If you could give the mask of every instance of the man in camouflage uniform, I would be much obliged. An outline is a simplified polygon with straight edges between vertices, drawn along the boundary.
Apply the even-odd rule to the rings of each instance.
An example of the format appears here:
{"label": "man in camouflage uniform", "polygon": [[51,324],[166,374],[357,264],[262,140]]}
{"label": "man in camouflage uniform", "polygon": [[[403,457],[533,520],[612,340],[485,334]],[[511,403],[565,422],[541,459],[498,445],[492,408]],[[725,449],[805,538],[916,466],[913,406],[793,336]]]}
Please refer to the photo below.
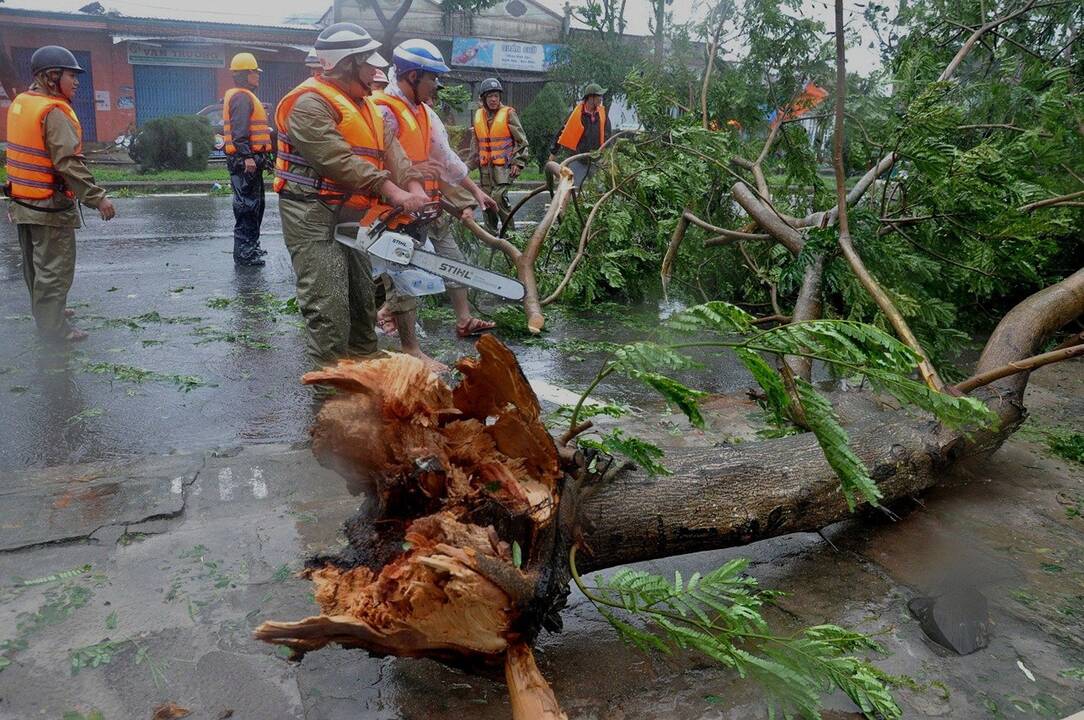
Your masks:
{"label": "man in camouflage uniform", "polygon": [[34,81],[29,91],[16,97],[8,111],[7,169],[9,186],[4,190],[13,197],[8,216],[16,224],[23,257],[23,273],[30,295],[32,312],[40,336],[49,341],[79,341],[87,338],[87,333],[69,325],[71,311],[66,309],[67,294],[73,282],[76,260],[75,230],[82,226],[76,200],[96,209],[104,221],[115,216],[114,206],[87,168],[82,151],[81,129],[70,105],[79,84],[78,75],[84,72],[70,51],[58,46],[46,46],[36,50],[31,59]]}
{"label": "man in camouflage uniform", "polygon": [[[319,192],[321,178],[362,197],[382,197],[389,205],[402,207],[405,212],[416,212],[428,201],[419,182],[420,178],[389,128],[384,128],[383,170],[364,160],[344,138],[338,127],[341,116],[320,93],[305,90],[298,96],[286,95],[293,103],[284,119],[282,103],[276,113],[280,144],[279,163],[289,171],[276,170],[284,237],[297,278],[297,299],[306,324],[308,356],[318,368],[344,357],[370,355],[376,352],[374,288],[368,255],[334,241],[335,224],[358,220],[361,213],[328,201],[328,196]],[[353,23],[336,23],[321,32],[315,47],[324,69],[322,78],[360,104],[369,93],[372,75],[387,62],[374,51],[380,45],[363,29]],[[292,163],[284,156],[283,147],[300,160]],[[307,88],[304,82],[295,92]]]}
{"label": "man in camouflage uniform", "polygon": [[[480,107],[475,113],[470,152],[467,162],[468,168],[478,168],[481,188],[497,202],[497,210],[485,210],[485,225],[495,235],[498,231],[500,222],[507,221],[511,208],[507,196],[513,182],[526,166],[530,156],[527,136],[515,109],[502,104],[503,87],[496,78],[486,78],[480,85]],[[483,124],[487,130],[501,132],[493,123],[499,119],[507,124],[507,129],[512,145],[502,162],[488,162],[480,150],[479,125]],[[508,229],[514,229],[514,225],[510,224]]]}

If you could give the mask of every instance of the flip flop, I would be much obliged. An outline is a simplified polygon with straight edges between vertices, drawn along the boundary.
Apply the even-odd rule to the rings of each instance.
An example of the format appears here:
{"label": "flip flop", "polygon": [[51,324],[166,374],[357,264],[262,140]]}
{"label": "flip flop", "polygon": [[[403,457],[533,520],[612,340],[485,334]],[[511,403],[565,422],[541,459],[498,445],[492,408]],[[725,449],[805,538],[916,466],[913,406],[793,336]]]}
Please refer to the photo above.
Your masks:
{"label": "flip flop", "polygon": [[378,312],[376,323],[377,328],[385,335],[390,337],[394,337],[398,336],[398,329],[395,317],[389,313],[383,316]]}
{"label": "flip flop", "polygon": [[472,317],[465,325],[456,324],[456,335],[461,338],[466,338],[479,335],[485,332],[496,328],[496,323]]}

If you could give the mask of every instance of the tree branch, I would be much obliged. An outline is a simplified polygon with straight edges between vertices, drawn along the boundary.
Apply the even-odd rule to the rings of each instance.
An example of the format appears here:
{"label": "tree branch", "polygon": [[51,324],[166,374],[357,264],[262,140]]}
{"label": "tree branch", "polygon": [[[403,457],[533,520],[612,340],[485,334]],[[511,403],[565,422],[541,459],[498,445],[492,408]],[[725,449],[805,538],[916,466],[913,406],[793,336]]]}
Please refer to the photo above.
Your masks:
{"label": "tree branch", "polygon": [[765,230],[774,238],[794,254],[798,254],[804,244],[804,240],[798,231],[777,214],[773,212],[754,195],[752,190],[745,182],[737,182],[731,189],[732,194],[737,203]]}
{"label": "tree branch", "polygon": [[956,385],[955,389],[962,393],[966,393],[989,384],[1003,378],[1022,372],[1029,372],[1045,365],[1084,355],[1084,344],[1078,344],[1009,363],[976,375]]}
{"label": "tree branch", "polygon": [[886,293],[869,271],[852,244],[847,211],[848,198],[846,190],[843,157],[845,122],[846,74],[845,41],[842,0],[835,0],[836,97],[835,102],[835,125],[833,155],[836,182],[839,231],[839,244],[854,273],[892,325],[900,339],[920,356],[919,371],[926,383],[934,390],[943,391],[944,385],[903,317]]}
{"label": "tree branch", "polygon": [[1027,204],[1018,208],[1018,212],[1029,213],[1037,209],[1045,207],[1066,204],[1075,199],[1084,196],[1084,190],[1060,196],[1053,197]]}
{"label": "tree branch", "polygon": [[709,127],[707,105],[707,98],[709,81],[712,73],[720,35],[723,28],[723,22],[721,19],[713,34],[708,55],[707,64],[701,88],[701,102],[702,126],[706,131]]}

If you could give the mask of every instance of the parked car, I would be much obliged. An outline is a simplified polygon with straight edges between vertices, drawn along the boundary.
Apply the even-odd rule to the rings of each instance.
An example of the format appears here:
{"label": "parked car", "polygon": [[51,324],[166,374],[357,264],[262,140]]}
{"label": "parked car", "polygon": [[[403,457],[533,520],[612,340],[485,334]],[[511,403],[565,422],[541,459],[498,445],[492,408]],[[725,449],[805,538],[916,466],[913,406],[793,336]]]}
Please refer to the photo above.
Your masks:
{"label": "parked car", "polygon": [[[224,146],[225,142],[223,135],[224,130],[223,111],[223,104],[221,101],[204,107],[195,114],[207,118],[213,128],[215,145],[210,155],[211,159],[225,159]],[[274,109],[269,103],[263,102],[262,104],[269,118],[273,117]],[[272,127],[272,136],[275,131]]]}

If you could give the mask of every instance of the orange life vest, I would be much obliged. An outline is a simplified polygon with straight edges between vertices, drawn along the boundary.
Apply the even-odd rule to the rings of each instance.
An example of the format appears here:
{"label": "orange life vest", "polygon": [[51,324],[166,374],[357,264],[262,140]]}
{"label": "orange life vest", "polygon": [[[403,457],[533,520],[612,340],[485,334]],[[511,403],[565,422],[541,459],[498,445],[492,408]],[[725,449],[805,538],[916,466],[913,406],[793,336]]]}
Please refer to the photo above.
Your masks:
{"label": "orange life vest", "polygon": [[[429,113],[423,104],[416,105],[413,109],[401,98],[378,90],[372,97],[374,103],[388,107],[396,116],[398,123],[397,138],[412,163],[426,162],[430,157],[431,133]],[[425,178],[422,183],[426,193],[432,200],[438,200],[440,195],[438,178]]]}
{"label": "orange life vest", "polygon": [[503,166],[509,163],[513,155],[514,143],[508,120],[512,107],[502,105],[495,114],[491,124],[487,122],[488,114],[487,108],[482,107],[477,109],[474,118],[474,132],[477,140],[479,153],[479,165],[484,166],[488,165]]}
{"label": "orange life vest", "polygon": [[[559,145],[573,151],[577,148],[585,130],[581,115],[584,111],[584,104],[581,100],[575,107],[570,115],[558,140]],[[599,119],[598,126],[600,147],[605,141],[606,110],[603,106],[599,104],[598,109]]]}
{"label": "orange life vest", "polygon": [[238,93],[244,93],[248,95],[251,101],[252,111],[249,122],[249,144],[253,153],[259,153],[268,152],[272,149],[270,128],[266,111],[262,104],[250,89],[235,87],[227,90],[224,95],[223,104],[224,138],[225,142],[224,151],[227,155],[235,155],[237,150],[233,142],[232,123],[230,112],[231,99]]}
{"label": "orange life vest", "polygon": [[[277,151],[273,189],[281,193],[287,181],[295,183],[315,190],[325,202],[365,211],[361,224],[367,227],[389,208],[376,196],[359,193],[324,177],[313,178],[293,171],[298,166],[311,167],[310,163],[302,156],[295,153],[288,134],[287,119],[297,100],[306,93],[316,93],[326,100],[339,116],[336,129],[350,146],[353,154],[378,169],[384,169],[384,123],[379,110],[373,101],[367,98],[358,103],[334,84],[321,76],[307,79],[284,96],[276,108],[275,121],[277,132]],[[389,223],[393,227],[400,223]]]}
{"label": "orange life vest", "polygon": [[18,94],[8,109],[7,124],[6,169],[12,198],[26,200],[42,200],[51,198],[56,191],[74,199],[74,194],[66,185],[61,175],[57,173],[46,145],[44,124],[47,113],[58,107],[71,121],[80,139],[77,154],[82,155],[81,125],[75,112],[67,100],[33,91]]}

